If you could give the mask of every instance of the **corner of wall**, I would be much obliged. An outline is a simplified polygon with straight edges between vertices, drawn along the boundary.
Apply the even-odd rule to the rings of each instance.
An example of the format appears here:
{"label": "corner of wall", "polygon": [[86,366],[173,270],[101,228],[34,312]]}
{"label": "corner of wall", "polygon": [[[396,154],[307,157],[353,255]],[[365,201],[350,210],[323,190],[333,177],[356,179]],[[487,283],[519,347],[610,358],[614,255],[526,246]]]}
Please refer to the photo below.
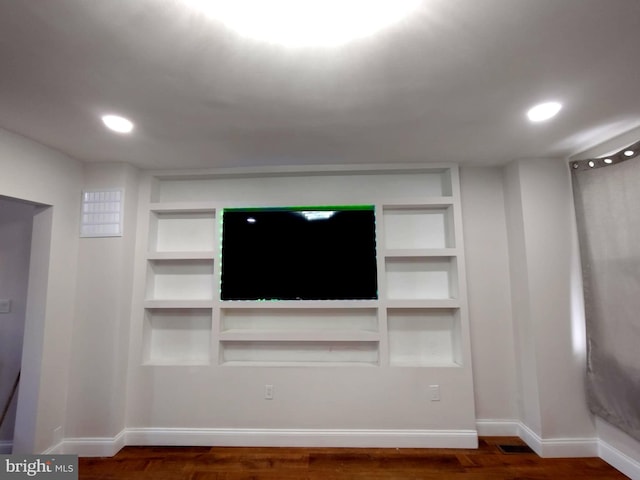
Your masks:
{"label": "corner of wall", "polygon": [[640,480],[640,441],[636,440],[599,417],[595,420],[599,443],[599,457],[629,477],[636,480]]}

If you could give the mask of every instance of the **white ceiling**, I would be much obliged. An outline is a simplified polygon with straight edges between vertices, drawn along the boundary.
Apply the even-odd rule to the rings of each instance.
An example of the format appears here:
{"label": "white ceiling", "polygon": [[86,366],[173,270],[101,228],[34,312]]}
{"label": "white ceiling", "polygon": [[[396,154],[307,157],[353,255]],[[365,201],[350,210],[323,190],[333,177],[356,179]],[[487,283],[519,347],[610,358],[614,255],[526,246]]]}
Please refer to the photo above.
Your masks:
{"label": "white ceiling", "polygon": [[[335,49],[295,50],[260,44],[239,37],[217,22],[194,11],[184,0],[0,0],[0,126],[86,161],[125,161],[144,168],[206,167],[454,161],[467,164],[496,165],[520,158],[565,157],[640,126],[640,0],[424,0],[419,13],[406,22],[377,36]],[[556,119],[543,124],[530,124],[524,115],[529,106],[545,100],[560,100],[565,106]],[[138,125],[132,136],[112,134],[101,125],[99,115],[113,112],[129,117]]]}

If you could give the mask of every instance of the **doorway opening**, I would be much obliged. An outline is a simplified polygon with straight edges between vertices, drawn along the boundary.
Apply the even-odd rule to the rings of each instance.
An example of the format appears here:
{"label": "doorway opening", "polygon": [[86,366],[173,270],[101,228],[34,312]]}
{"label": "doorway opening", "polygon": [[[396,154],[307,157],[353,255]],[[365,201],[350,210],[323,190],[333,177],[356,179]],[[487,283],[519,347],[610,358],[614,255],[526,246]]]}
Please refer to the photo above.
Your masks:
{"label": "doorway opening", "polygon": [[50,206],[0,195],[0,455],[18,451],[30,452],[33,447],[40,378],[40,360],[42,356],[42,342],[38,342],[44,335],[44,317],[51,231],[52,210]]}

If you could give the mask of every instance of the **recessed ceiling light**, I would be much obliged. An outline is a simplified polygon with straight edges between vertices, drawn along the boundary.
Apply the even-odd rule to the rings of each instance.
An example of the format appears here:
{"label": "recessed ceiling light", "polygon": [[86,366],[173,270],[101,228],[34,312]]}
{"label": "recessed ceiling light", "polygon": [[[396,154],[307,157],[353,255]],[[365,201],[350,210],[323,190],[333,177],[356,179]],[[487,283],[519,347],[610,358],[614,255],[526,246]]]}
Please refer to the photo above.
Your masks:
{"label": "recessed ceiling light", "polygon": [[123,117],[115,115],[105,115],[101,117],[103,122],[105,126],[113,131],[120,133],[130,133],[134,127],[133,123],[129,120]]}
{"label": "recessed ceiling light", "polygon": [[626,150],[624,153],[625,156],[630,157],[634,155],[634,151],[630,150]]}
{"label": "recessed ceiling light", "polygon": [[533,122],[539,122],[547,120],[553,117],[561,110],[562,106],[559,102],[547,102],[535,106],[530,109],[527,113],[529,120]]}
{"label": "recessed ceiling light", "polygon": [[321,47],[341,45],[355,39],[368,36],[397,22],[409,15],[421,4],[421,0],[229,0],[185,0],[244,36],[265,42],[295,47]]}
{"label": "recessed ceiling light", "polygon": [[605,158],[604,161],[606,164],[612,164],[613,162],[614,161],[610,158]]}

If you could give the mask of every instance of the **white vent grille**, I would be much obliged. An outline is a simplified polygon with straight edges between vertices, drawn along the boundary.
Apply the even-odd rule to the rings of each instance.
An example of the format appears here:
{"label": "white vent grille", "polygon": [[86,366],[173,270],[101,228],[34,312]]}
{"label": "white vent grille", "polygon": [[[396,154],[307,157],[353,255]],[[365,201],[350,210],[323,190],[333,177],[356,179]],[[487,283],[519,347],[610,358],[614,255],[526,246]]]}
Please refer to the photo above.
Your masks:
{"label": "white vent grille", "polygon": [[80,237],[118,237],[123,235],[122,227],[123,223],[123,205],[124,191],[121,189],[111,189],[107,190],[102,190],[84,191],[82,198],[81,227]]}

